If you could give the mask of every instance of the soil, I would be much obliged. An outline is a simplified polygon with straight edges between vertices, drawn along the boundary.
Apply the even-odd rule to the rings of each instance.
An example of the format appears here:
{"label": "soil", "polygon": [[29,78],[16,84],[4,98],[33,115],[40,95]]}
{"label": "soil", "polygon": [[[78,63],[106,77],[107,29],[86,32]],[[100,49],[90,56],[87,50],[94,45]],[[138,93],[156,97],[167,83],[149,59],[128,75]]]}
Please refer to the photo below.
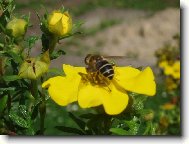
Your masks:
{"label": "soil", "polygon": [[[87,35],[80,38],[76,37],[72,38],[79,42],[80,46],[72,45],[66,46],[65,50],[67,54],[53,61],[52,62],[52,67],[61,67],[62,63],[67,63],[75,65],[84,65],[83,60],[87,53],[98,53],[104,55],[109,55],[131,57],[135,58],[133,60],[125,58],[121,60],[115,60],[120,65],[143,65],[141,66],[150,65],[155,65],[156,60],[154,56],[154,52],[165,44],[170,43],[174,45],[175,43],[172,38],[176,34],[180,34],[180,10],[175,8],[170,8],[157,12],[154,14],[148,11],[134,10],[115,9],[105,8],[103,9],[99,8],[95,10],[87,13],[86,14],[76,18],[84,21],[85,23],[83,26],[86,30],[98,26],[102,21],[107,20],[120,20],[121,22],[105,29],[99,31],[92,35]],[[29,35],[37,35],[41,33],[39,29],[39,22],[35,13],[32,12],[31,16],[32,22],[34,26],[29,29],[28,32]],[[42,43],[38,42],[35,47],[32,51],[31,55],[34,56],[40,53],[41,44]],[[59,47],[64,47],[64,40]]]}
{"label": "soil", "polygon": [[[96,27],[94,26],[98,24],[105,19],[120,19],[123,21],[120,23],[110,27],[102,31],[97,32],[96,34],[91,36],[87,36],[78,40],[82,41],[82,45],[80,49],[76,45],[69,47],[65,49],[68,50],[67,55],[60,58],[53,62],[53,65],[61,66],[62,63],[69,63],[75,65],[84,65],[83,60],[87,53],[99,53],[103,55],[111,55],[118,56],[133,57],[134,59],[130,59],[126,58],[119,60],[115,61],[120,65],[127,65],[129,64],[137,66],[155,65],[156,61],[154,56],[154,52],[159,48],[169,43],[173,45],[176,44],[172,37],[176,34],[180,34],[180,9],[169,8],[162,11],[158,12],[153,15],[149,12],[144,11],[128,10],[122,10],[98,9],[92,12],[82,16],[81,19],[85,21],[84,27],[87,28]],[[79,50],[79,54],[77,53]]]}

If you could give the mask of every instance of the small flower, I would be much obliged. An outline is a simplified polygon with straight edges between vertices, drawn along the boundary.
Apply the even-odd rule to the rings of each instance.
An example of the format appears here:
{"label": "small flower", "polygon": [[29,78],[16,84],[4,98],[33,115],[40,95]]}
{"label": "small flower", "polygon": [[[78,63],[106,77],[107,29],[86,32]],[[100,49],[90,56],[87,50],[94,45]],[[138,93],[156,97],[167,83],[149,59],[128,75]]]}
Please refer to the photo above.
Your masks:
{"label": "small flower", "polygon": [[166,87],[168,91],[171,91],[177,88],[179,84],[177,80],[176,82],[173,78],[170,77],[167,77],[165,81]]}
{"label": "small flower", "polygon": [[159,67],[163,69],[165,74],[166,75],[171,76],[175,79],[180,79],[180,61],[178,60],[173,63],[174,64],[169,64],[168,61],[163,61],[159,63]]}
{"label": "small flower", "polygon": [[87,74],[85,67],[75,67],[68,65],[63,64],[63,69],[66,75],[65,77],[59,76],[51,78],[42,84],[42,88],[48,88],[48,92],[51,97],[56,103],[60,105],[65,106],[77,100],[81,108],[88,108],[103,105],[106,113],[112,115],[119,114],[127,107],[129,98],[127,92],[130,91],[151,96],[155,95],[156,89],[156,85],[154,81],[154,76],[152,70],[148,67],[142,71],[131,67],[115,67],[115,75],[113,79],[108,86],[100,85],[94,85],[89,81],[83,80],[79,73]]}
{"label": "small flower", "polygon": [[175,104],[170,103],[166,103],[160,107],[163,109],[166,110],[171,110],[175,108]]}
{"label": "small flower", "polygon": [[6,27],[6,29],[10,31],[10,33],[13,37],[18,38],[23,37],[25,35],[27,26],[27,22],[23,19],[13,18],[15,19],[13,19],[9,22],[8,23]]}
{"label": "small flower", "polygon": [[63,13],[59,11],[54,11],[49,15],[48,20],[48,28],[50,32],[56,35],[61,37],[62,36],[63,36],[67,34],[71,31],[72,27],[72,19],[68,12],[69,11],[67,11]]}
{"label": "small flower", "polygon": [[21,64],[19,72],[19,77],[24,78],[31,79],[35,80],[36,79],[48,71],[49,66],[50,64],[49,53],[48,51],[44,53],[41,57],[33,58],[28,58]]}

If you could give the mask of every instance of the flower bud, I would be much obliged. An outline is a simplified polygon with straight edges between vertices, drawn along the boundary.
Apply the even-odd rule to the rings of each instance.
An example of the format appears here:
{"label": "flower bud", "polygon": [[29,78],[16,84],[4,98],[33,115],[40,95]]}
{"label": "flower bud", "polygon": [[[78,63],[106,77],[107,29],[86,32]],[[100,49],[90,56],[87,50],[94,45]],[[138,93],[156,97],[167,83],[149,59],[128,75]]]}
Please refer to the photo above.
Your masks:
{"label": "flower bud", "polygon": [[22,48],[18,45],[14,44],[12,45],[11,46],[11,51],[15,53],[15,54],[19,54],[22,50]]}
{"label": "flower bud", "polygon": [[142,112],[140,113],[142,117],[145,121],[149,121],[153,119],[154,117],[154,111],[150,110],[142,110]]}
{"label": "flower bud", "polygon": [[6,27],[6,29],[10,31],[11,36],[16,37],[14,38],[19,38],[24,36],[26,32],[27,24],[27,22],[23,19],[19,19],[15,18],[9,22]]}
{"label": "flower bud", "polygon": [[60,36],[60,37],[65,35],[69,33],[71,31],[72,27],[72,19],[68,12],[67,11],[63,13],[59,11],[53,11],[48,17],[48,27],[49,31],[55,35]]}
{"label": "flower bud", "polygon": [[22,64],[20,68],[19,73],[18,75],[22,78],[32,79],[34,80],[41,76],[42,75],[47,72],[50,64],[49,52],[48,51],[44,53],[41,57],[37,58],[29,58],[25,60]]}

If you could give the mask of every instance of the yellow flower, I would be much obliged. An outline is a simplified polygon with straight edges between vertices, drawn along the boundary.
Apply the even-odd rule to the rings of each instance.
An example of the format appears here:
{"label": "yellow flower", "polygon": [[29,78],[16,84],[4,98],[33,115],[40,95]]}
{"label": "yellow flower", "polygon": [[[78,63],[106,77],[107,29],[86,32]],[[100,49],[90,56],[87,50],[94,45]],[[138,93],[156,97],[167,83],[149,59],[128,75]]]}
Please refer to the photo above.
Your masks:
{"label": "yellow flower", "polygon": [[67,34],[71,31],[72,27],[72,19],[68,12],[67,11],[63,13],[62,13],[59,11],[54,11],[49,15],[48,20],[48,28],[50,32],[58,36],[63,36]]}
{"label": "yellow flower", "polygon": [[126,91],[130,91],[151,96],[155,95],[156,89],[156,85],[154,80],[154,76],[152,70],[148,67],[142,71],[131,67],[115,67],[115,74],[113,79],[108,86],[96,85],[93,84],[89,81],[83,80],[79,73],[87,74],[85,67],[75,67],[68,65],[63,64],[63,69],[66,75],[65,77],[58,76],[51,78],[42,84],[42,88],[48,88],[48,92],[51,97],[56,103],[60,105],[65,106],[77,100],[81,108],[88,108],[103,105],[106,113],[112,115],[119,114],[127,107],[129,98]]}
{"label": "yellow flower", "polygon": [[180,79],[180,61],[179,60],[175,61],[171,66],[168,62],[169,61],[163,61],[159,63],[159,67],[163,69],[165,74],[166,75],[170,75],[175,79]]}
{"label": "yellow flower", "polygon": [[166,83],[166,87],[168,91],[169,91],[173,90],[177,88],[179,84],[176,82],[178,81],[176,81],[172,78],[171,77],[167,77],[165,83]]}
{"label": "yellow flower", "polygon": [[27,26],[27,22],[23,19],[19,19],[15,18],[9,22],[6,27],[6,29],[10,30],[12,32],[10,32],[13,37],[18,38],[24,36],[26,31]]}

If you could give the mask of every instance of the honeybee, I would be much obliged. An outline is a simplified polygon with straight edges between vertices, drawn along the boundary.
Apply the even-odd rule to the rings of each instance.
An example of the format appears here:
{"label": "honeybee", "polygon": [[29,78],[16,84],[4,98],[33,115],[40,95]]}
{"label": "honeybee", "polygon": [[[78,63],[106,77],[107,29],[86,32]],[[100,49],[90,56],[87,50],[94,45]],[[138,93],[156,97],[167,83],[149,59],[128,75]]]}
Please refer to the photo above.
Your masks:
{"label": "honeybee", "polygon": [[116,65],[113,63],[108,61],[104,56],[98,55],[88,54],[85,58],[85,60],[84,61],[87,66],[86,67],[87,75],[80,74],[83,78],[88,80],[94,84],[102,85],[106,85],[107,86],[114,77],[114,70],[113,66]]}

